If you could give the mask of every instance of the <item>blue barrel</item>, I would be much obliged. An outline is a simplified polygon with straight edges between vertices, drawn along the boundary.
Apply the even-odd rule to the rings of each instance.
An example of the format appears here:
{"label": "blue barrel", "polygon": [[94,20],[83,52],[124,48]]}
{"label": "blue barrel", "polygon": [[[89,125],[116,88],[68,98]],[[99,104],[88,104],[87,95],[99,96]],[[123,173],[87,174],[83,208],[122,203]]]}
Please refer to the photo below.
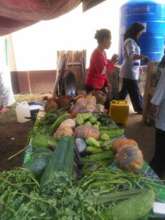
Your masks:
{"label": "blue barrel", "polygon": [[121,11],[120,32],[120,57],[122,61],[123,53],[123,40],[124,34],[127,29],[132,23],[137,22],[143,23],[146,27],[146,31],[145,32],[141,37],[139,41],[139,44],[141,48],[141,53],[147,56],[153,61],[159,62],[163,54],[165,42],[165,0],[164,3],[160,3],[160,1],[148,0],[130,0],[125,4],[121,7]]}

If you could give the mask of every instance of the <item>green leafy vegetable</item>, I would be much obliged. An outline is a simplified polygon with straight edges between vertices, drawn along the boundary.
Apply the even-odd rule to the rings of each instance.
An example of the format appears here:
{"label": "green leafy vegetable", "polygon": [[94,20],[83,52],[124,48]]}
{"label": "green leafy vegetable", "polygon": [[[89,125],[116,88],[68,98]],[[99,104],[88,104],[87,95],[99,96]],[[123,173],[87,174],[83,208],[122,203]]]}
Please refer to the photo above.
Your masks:
{"label": "green leafy vegetable", "polygon": [[50,185],[55,181],[54,179],[54,175],[56,178],[56,173],[60,172],[64,172],[65,173],[71,178],[72,178],[73,170],[74,152],[75,147],[74,142],[74,138],[72,137],[64,137],[62,138],[61,138],[57,145],[55,150],[52,155],[46,168],[42,176],[41,181],[41,185],[44,190],[45,186],[46,185]]}

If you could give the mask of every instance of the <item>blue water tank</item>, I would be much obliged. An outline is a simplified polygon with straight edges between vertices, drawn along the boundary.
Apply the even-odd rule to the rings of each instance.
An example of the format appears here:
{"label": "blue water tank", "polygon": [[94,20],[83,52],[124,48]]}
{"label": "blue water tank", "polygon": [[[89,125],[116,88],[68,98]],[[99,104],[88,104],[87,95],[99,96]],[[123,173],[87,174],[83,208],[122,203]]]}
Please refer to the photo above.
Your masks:
{"label": "blue water tank", "polygon": [[160,61],[161,57],[162,57],[165,43],[165,0],[160,2],[160,0],[159,1],[149,0],[130,0],[121,7],[121,11],[120,32],[120,56],[122,60],[123,48],[123,40],[124,34],[127,29],[132,23],[137,22],[143,23],[146,27],[146,31],[145,32],[141,37],[139,41],[139,44],[141,48],[141,53],[147,56],[153,61]]}

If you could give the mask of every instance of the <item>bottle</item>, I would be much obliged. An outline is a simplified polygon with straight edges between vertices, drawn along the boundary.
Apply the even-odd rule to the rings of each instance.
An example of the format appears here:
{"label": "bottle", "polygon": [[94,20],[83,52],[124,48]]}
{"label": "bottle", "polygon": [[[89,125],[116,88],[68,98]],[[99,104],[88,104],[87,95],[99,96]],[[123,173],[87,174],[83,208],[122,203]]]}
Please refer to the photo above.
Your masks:
{"label": "bottle", "polygon": [[31,116],[30,112],[30,108],[28,102],[24,101],[24,102],[17,103],[16,108],[16,114],[17,120],[19,123],[23,123],[29,121]]}

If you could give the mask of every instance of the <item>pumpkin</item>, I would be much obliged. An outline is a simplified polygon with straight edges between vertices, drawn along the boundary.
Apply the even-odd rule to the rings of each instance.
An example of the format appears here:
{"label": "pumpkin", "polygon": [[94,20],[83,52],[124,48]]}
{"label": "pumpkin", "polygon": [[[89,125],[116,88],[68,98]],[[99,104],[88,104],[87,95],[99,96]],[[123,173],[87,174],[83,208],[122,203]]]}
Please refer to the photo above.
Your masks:
{"label": "pumpkin", "polygon": [[100,104],[97,104],[96,107],[96,112],[100,113],[104,113],[105,110],[104,105]]}
{"label": "pumpkin", "polygon": [[117,153],[115,158],[116,162],[120,168],[130,171],[136,172],[140,169],[141,169],[144,163],[142,151],[136,147],[129,146],[122,149]]}
{"label": "pumpkin", "polygon": [[138,147],[138,145],[136,141],[132,139],[128,139],[124,137],[122,138],[117,139],[112,142],[112,148],[113,150],[119,152],[117,151],[121,151],[119,150],[127,146]]}
{"label": "pumpkin", "polygon": [[96,106],[96,97],[92,95],[88,95],[86,96],[87,104],[90,105]]}
{"label": "pumpkin", "polygon": [[92,126],[88,125],[82,125],[77,127],[76,126],[75,132],[75,136],[80,138],[84,138],[86,139],[92,137],[96,139],[97,140],[99,139],[100,133],[98,129]]}
{"label": "pumpkin", "polygon": [[123,149],[129,147],[131,147],[139,149],[138,145],[136,144],[131,143],[129,144],[130,143],[126,143],[124,144],[118,148],[118,149],[117,153],[121,151]]}
{"label": "pumpkin", "polygon": [[56,138],[58,138],[58,139],[63,137],[66,136],[73,136],[74,133],[72,128],[70,127],[59,127],[56,132],[55,132],[53,136]]}
{"label": "pumpkin", "polygon": [[64,120],[60,125],[60,128],[71,127],[69,128],[74,128],[76,125],[76,123],[74,119],[68,119]]}
{"label": "pumpkin", "polygon": [[76,102],[72,108],[71,109],[71,113],[73,114],[87,112],[96,112],[96,98],[94,96],[90,95],[84,96],[81,95],[74,99]]}
{"label": "pumpkin", "polygon": [[82,112],[86,112],[87,101],[86,98],[82,97],[81,97],[77,99],[76,102],[71,109],[71,113],[74,114],[76,114]]}
{"label": "pumpkin", "polygon": [[120,146],[123,140],[127,138],[123,137],[125,138],[121,137],[123,138],[118,138],[114,140],[113,140],[112,144],[112,148],[114,151],[118,151],[117,150]]}

